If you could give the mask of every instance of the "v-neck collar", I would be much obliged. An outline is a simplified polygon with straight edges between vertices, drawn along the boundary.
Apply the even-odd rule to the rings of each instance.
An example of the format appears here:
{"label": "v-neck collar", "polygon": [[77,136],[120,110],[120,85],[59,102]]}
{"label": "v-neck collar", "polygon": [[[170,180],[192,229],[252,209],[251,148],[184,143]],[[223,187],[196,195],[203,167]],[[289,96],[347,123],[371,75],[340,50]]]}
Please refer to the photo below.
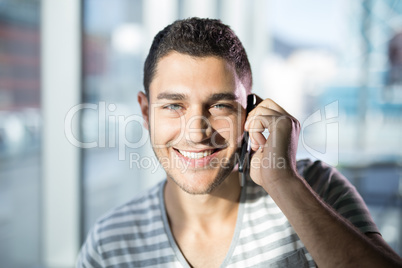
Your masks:
{"label": "v-neck collar", "polygon": [[[191,267],[186,260],[184,256],[180,250],[174,238],[168,221],[166,209],[164,201],[164,189],[167,180],[160,184],[159,195],[160,206],[164,228],[169,241],[170,245],[174,252],[177,258],[183,267],[189,268]],[[230,246],[225,258],[220,266],[222,268],[227,266],[230,262],[230,260],[237,245],[242,225],[244,212],[244,206],[246,198],[246,192],[247,180],[245,184],[241,190],[240,200],[235,230],[232,239]]]}

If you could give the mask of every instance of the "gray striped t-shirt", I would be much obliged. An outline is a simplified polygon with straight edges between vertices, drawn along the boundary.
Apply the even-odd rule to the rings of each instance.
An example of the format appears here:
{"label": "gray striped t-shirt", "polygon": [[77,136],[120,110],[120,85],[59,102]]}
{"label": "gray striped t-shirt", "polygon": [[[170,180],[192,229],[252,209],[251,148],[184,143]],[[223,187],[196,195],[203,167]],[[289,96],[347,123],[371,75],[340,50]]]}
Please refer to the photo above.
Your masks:
{"label": "gray striped t-shirt", "polygon": [[[168,223],[164,202],[163,191],[166,180],[151,188],[146,194],[127,203],[115,209],[100,219],[90,232],[85,243],[82,247],[77,262],[77,267],[190,267],[178,247],[174,239]],[[239,212],[234,235],[229,249],[221,267],[315,267],[314,261],[284,215],[264,189],[248,179],[241,193]],[[355,189],[339,172],[319,161],[313,163],[308,160],[302,160],[297,163],[298,171],[318,194],[331,206],[363,232],[378,232],[362,199]]]}

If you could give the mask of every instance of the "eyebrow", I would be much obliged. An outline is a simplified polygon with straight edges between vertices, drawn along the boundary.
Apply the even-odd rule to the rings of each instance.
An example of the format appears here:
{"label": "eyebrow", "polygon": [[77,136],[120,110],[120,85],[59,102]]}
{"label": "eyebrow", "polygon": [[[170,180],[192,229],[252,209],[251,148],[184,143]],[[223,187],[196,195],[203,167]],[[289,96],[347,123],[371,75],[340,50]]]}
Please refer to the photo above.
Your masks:
{"label": "eyebrow", "polygon": [[[157,97],[158,100],[164,99],[173,100],[183,100],[187,99],[187,95],[179,93],[159,93]],[[214,101],[224,100],[228,100],[232,101],[237,100],[237,96],[235,94],[231,93],[216,93],[218,94],[214,94],[209,97],[209,100]]]}
{"label": "eyebrow", "polygon": [[237,98],[235,94],[231,93],[219,93],[217,94],[213,94],[210,98],[210,100],[214,101],[225,100],[231,100],[229,101],[237,100]]}
{"label": "eyebrow", "polygon": [[187,98],[186,95],[178,93],[162,93],[158,94],[157,98],[158,100],[162,99],[177,100],[183,100]]}

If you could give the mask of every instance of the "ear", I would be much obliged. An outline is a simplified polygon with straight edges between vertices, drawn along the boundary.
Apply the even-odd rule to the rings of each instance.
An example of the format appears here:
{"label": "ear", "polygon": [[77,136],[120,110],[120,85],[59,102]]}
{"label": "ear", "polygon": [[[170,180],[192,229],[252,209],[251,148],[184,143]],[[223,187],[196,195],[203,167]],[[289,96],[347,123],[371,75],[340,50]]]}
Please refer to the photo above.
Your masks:
{"label": "ear", "polygon": [[143,125],[148,131],[149,129],[149,104],[147,96],[141,91],[140,91],[137,96],[137,99],[141,109],[142,115],[144,120]]}

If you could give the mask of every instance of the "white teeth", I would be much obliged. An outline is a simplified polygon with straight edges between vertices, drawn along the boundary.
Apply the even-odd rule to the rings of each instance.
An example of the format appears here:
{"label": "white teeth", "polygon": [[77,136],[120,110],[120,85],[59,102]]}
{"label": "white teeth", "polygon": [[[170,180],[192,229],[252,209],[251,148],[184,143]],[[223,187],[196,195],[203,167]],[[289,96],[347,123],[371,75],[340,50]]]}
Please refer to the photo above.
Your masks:
{"label": "white teeth", "polygon": [[189,152],[180,150],[178,151],[184,156],[188,158],[195,159],[199,159],[207,156],[212,154],[213,152],[213,150],[208,150],[201,152],[197,153],[193,152]]}

